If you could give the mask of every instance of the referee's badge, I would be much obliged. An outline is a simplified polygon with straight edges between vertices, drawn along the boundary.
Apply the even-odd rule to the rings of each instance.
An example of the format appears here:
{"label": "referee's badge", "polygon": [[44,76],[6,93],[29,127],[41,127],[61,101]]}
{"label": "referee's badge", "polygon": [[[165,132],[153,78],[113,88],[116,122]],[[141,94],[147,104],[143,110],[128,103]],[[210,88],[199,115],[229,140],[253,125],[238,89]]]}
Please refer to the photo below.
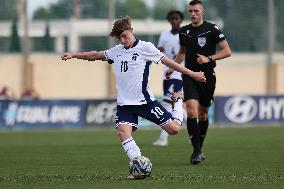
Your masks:
{"label": "referee's badge", "polygon": [[206,43],[206,38],[204,37],[198,37],[198,43],[200,47],[204,47]]}

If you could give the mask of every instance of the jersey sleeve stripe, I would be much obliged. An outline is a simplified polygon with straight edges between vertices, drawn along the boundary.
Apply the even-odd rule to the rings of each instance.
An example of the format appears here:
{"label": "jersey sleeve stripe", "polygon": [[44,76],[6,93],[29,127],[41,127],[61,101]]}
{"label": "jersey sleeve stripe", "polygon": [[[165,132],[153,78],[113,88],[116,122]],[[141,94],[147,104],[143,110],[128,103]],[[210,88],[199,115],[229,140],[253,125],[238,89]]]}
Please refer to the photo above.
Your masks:
{"label": "jersey sleeve stripe", "polygon": [[171,122],[172,120],[173,119],[169,119],[161,124],[159,125],[162,127]]}
{"label": "jersey sleeve stripe", "polygon": [[161,63],[161,60],[166,56],[163,55],[159,60],[158,62],[157,60],[157,65],[160,61]]}

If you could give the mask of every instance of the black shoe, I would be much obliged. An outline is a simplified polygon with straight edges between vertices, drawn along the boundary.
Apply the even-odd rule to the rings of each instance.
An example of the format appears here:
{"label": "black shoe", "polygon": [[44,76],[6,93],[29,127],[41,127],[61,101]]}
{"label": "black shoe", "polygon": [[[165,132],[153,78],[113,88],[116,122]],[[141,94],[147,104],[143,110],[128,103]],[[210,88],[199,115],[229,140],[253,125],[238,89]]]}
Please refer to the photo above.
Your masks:
{"label": "black shoe", "polygon": [[197,165],[197,164],[201,163],[202,159],[201,158],[201,153],[193,152],[191,155],[190,159],[190,163],[193,165]]}

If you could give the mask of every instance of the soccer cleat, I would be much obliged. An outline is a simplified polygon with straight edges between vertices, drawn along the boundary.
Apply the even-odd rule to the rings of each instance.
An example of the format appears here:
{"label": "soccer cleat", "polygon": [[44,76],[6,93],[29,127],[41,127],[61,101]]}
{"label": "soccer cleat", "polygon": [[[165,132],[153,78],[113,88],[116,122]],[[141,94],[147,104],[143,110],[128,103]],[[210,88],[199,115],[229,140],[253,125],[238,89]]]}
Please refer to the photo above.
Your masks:
{"label": "soccer cleat", "polygon": [[134,176],[133,175],[129,175],[128,177],[127,175],[127,179],[131,180],[135,180]]}
{"label": "soccer cleat", "polygon": [[132,175],[130,175],[126,177],[128,178],[126,179],[131,180],[143,180],[149,177],[151,176],[147,176],[143,178],[134,178],[134,176]]}
{"label": "soccer cleat", "polygon": [[153,143],[152,145],[157,146],[167,146],[168,145],[168,141],[169,140],[160,138],[158,139],[154,142]]}
{"label": "soccer cleat", "polygon": [[202,153],[200,154],[201,160],[202,161],[204,161],[206,158],[206,156]]}
{"label": "soccer cleat", "polygon": [[200,163],[201,163],[202,159],[201,161],[201,153],[198,153],[194,151],[191,155],[190,158],[190,162],[192,165],[196,165]]}
{"label": "soccer cleat", "polygon": [[183,95],[181,91],[176,92],[172,93],[170,97],[171,99],[174,103],[178,101],[180,99],[184,100],[183,99]]}

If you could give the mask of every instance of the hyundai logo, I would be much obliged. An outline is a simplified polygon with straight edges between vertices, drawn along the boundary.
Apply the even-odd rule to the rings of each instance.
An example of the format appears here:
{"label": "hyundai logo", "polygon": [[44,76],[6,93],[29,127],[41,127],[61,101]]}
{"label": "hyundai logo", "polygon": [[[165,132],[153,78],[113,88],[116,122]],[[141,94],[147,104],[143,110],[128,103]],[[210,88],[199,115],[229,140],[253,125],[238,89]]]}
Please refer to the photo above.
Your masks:
{"label": "hyundai logo", "polygon": [[257,112],[257,105],[253,98],[246,96],[236,96],[238,97],[233,97],[229,98],[224,107],[225,114],[228,119],[233,122],[240,123],[245,123],[250,121],[256,116]]}

